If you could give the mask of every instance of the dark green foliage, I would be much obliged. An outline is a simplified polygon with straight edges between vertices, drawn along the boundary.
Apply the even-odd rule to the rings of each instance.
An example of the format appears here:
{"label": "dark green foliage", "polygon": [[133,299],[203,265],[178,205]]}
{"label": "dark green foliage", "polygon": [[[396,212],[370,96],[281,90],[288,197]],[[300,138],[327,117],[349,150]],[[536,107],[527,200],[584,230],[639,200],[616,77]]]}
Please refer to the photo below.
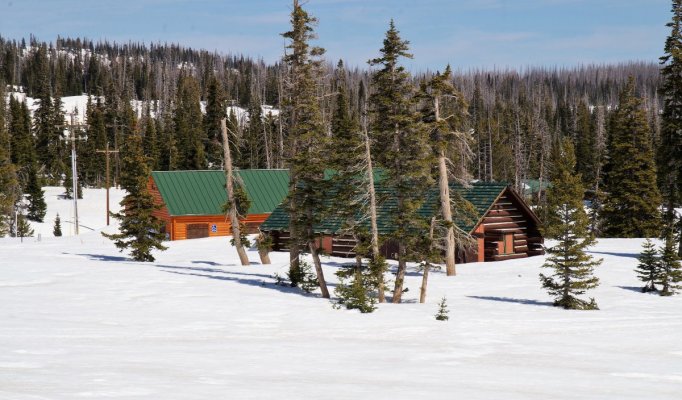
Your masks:
{"label": "dark green foliage", "polygon": [[573,146],[570,140],[566,139],[555,145],[552,156],[553,168],[551,176],[553,186],[547,192],[547,218],[544,222],[543,233],[546,239],[556,240],[557,244],[546,249],[547,257],[543,267],[553,271],[550,275],[540,274],[542,285],[555,300],[554,305],[569,309],[598,309],[593,299],[589,302],[576,297],[598,286],[599,280],[593,276],[593,268],[600,264],[601,260],[596,261],[589,255],[585,253],[585,249],[596,241],[589,231],[589,220],[582,204],[583,190],[580,174],[575,173],[575,158]]}
{"label": "dark green foliage", "polygon": [[202,121],[202,115],[200,107],[200,90],[197,80],[191,76],[181,75],[178,82],[178,88],[175,101],[174,120],[174,138],[177,142],[178,155],[177,166],[180,169],[203,169],[206,167],[205,144],[206,140],[204,128]]}
{"label": "dark green foliage", "polygon": [[347,268],[339,269],[336,274],[339,279],[339,283],[335,289],[335,293],[338,297],[338,304],[345,306],[348,309],[356,309],[363,313],[372,313],[376,308],[376,297],[373,291],[376,291],[376,275],[366,266],[353,265]]}
{"label": "dark green foliage", "polygon": [[151,213],[160,207],[154,203],[154,199],[147,186],[150,173],[148,162],[143,153],[142,144],[142,139],[139,134],[134,134],[128,137],[124,148],[125,154],[122,161],[120,187],[128,192],[121,202],[122,212],[110,214],[121,222],[118,234],[102,234],[107,238],[111,239],[120,250],[130,249],[132,258],[137,261],[155,261],[151,253],[153,249],[162,250],[167,249],[161,243],[165,236],[161,231],[162,222]]}
{"label": "dark green foliage", "polygon": [[258,95],[252,95],[248,110],[249,119],[247,127],[244,129],[239,151],[241,161],[238,166],[247,169],[265,168],[266,164],[265,144],[267,139],[264,135],[265,129],[260,99]]}
{"label": "dark green foliage", "polygon": [[651,143],[650,133],[645,111],[642,107],[642,100],[635,95],[635,82],[632,77],[621,94],[619,106],[612,118],[610,129],[609,158],[606,190],[607,194],[602,214],[604,221],[604,235],[612,237],[651,237],[659,235],[661,226],[660,213],[661,197],[656,184],[656,168]]}
{"label": "dark green foliage", "polygon": [[288,70],[288,81],[285,88],[287,101],[283,106],[283,117],[286,122],[288,137],[288,159],[290,174],[290,190],[286,203],[290,214],[291,256],[290,276],[295,284],[302,273],[294,270],[298,268],[298,250],[309,251],[309,244],[315,240],[313,226],[319,219],[319,214],[315,212],[322,206],[327,181],[324,176],[325,164],[328,156],[325,151],[328,138],[326,134],[318,99],[317,86],[320,78],[322,65],[319,57],[324,54],[324,49],[308,44],[315,38],[314,27],[318,20],[311,16],[294,0],[294,7],[291,13],[291,30],[281,35],[290,42],[286,45],[288,50],[283,60]]}
{"label": "dark green foliage", "polygon": [[34,139],[31,130],[31,123],[29,111],[26,103],[19,102],[14,96],[10,96],[8,129],[11,139],[11,162],[26,171],[28,166],[37,160]]}
{"label": "dark green foliage", "polygon": [[42,222],[46,213],[47,206],[44,199],[44,192],[41,187],[40,179],[37,172],[37,167],[34,162],[29,168],[28,173],[28,179],[25,191],[29,204],[27,210],[27,218],[33,221]]}
{"label": "dark green foliage", "polygon": [[408,52],[408,42],[401,39],[392,20],[383,43],[380,57],[370,61],[371,65],[381,67],[372,76],[373,93],[370,97],[371,114],[375,117],[370,131],[375,144],[374,152],[380,167],[384,168],[386,175],[385,184],[395,190],[396,206],[391,212],[390,218],[397,228],[390,238],[398,242],[398,256],[399,264],[394,293],[394,302],[400,301],[407,258],[419,259],[419,255],[415,253],[415,243],[428,229],[428,223],[416,215],[424,199],[424,195],[432,183],[431,170],[433,163],[432,152],[428,142],[429,137],[427,128],[421,121],[421,114],[416,111],[417,98],[415,89],[408,73],[403,66],[399,64],[400,59],[413,57]]}
{"label": "dark green foliage", "polygon": [[54,223],[53,233],[55,237],[61,237],[62,235],[61,224],[61,220],[59,216],[57,213]]}
{"label": "dark green foliage", "polygon": [[[671,210],[679,203],[682,192],[682,33],[681,29],[682,17],[682,0],[672,0],[672,21],[666,25],[672,30],[665,43],[665,55],[660,58],[662,83],[659,90],[664,102],[661,127],[660,149],[658,155],[658,168],[659,186],[663,195],[666,208]],[[672,226],[675,213],[665,213],[666,224]],[[678,246],[678,255],[682,255],[682,240]],[[679,232],[682,227],[678,226],[676,228]]]}
{"label": "dark green foliage", "polygon": [[666,226],[663,237],[664,241],[664,245],[660,250],[660,256],[659,260],[660,266],[660,270],[655,283],[662,287],[659,292],[661,296],[670,296],[677,293],[682,287],[682,266],[677,251],[676,245],[679,241],[674,223]]}
{"label": "dark green foliage", "polygon": [[290,269],[287,275],[288,278],[292,287],[296,287],[297,286],[307,293],[310,293],[319,287],[319,284],[316,276],[310,264],[302,260],[299,264],[299,268]]}
{"label": "dark green foliage", "polygon": [[435,316],[435,319],[441,321],[445,321],[449,320],[449,315],[448,317],[449,310],[448,310],[446,297],[444,295],[438,305],[439,308]]}
{"label": "dark green foliage", "polygon": [[643,245],[643,249],[638,257],[639,263],[634,271],[638,274],[638,279],[645,283],[644,287],[642,289],[643,293],[657,291],[655,284],[660,278],[659,278],[661,266],[659,256],[654,244],[649,238]]}
{"label": "dark green foliage", "polygon": [[[234,192],[234,199],[237,209],[237,216],[240,220],[239,227],[240,229],[240,236],[242,245],[247,248],[251,246],[251,243],[248,237],[249,233],[245,223],[241,221],[248,213],[248,211],[251,206],[251,201],[248,196],[242,182],[237,181],[236,177],[233,184]],[[228,200],[222,207],[223,214],[227,215],[232,207]],[[233,237],[230,241],[232,246],[235,246],[234,239]]]}
{"label": "dark green foliage", "polygon": [[[205,136],[208,140],[206,152],[207,162],[210,168],[219,168],[222,164],[223,154],[221,128],[221,120],[227,118],[226,111],[226,100],[222,85],[214,75],[210,76],[208,84],[206,99],[206,113],[203,120],[204,126]],[[235,151],[231,154],[238,154]]]}
{"label": "dark green foliage", "polygon": [[[10,145],[10,139],[8,130],[6,128],[6,119],[5,104],[3,100],[0,104],[0,238],[8,234],[12,223],[12,216],[14,207],[19,197],[20,188],[17,175],[16,166],[11,162]],[[0,77],[0,99],[4,99],[4,83]]]}

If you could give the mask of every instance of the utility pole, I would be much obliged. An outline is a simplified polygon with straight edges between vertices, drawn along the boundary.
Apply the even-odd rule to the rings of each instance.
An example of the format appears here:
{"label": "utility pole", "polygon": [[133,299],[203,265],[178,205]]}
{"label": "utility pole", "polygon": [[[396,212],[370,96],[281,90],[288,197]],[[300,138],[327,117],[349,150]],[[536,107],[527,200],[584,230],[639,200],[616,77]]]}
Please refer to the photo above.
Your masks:
{"label": "utility pole", "polygon": [[106,146],[104,150],[96,150],[97,153],[104,153],[106,158],[106,163],[105,161],[106,167],[106,225],[109,226],[110,224],[110,199],[109,195],[110,185],[110,159],[109,155],[113,153],[119,153],[119,149],[113,150],[109,150],[109,141],[107,141]]}
{"label": "utility pole", "polygon": [[66,126],[69,131],[69,136],[61,139],[67,142],[71,142],[71,158],[72,180],[72,195],[73,201],[74,223],[73,222],[75,236],[79,234],[78,211],[77,203],[78,195],[78,181],[77,164],[76,141],[87,139],[82,137],[76,137],[76,129],[86,127],[88,126],[85,124],[75,124],[75,112],[71,113],[69,113],[70,117],[70,124]]}

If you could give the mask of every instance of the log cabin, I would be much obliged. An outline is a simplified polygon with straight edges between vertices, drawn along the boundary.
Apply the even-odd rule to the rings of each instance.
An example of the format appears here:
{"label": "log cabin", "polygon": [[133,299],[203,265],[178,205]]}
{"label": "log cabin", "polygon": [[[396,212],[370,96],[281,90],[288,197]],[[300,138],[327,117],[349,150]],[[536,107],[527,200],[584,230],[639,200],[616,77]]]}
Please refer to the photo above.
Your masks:
{"label": "log cabin", "polygon": [[[470,235],[471,239],[469,246],[457,248],[457,263],[496,261],[520,258],[544,254],[543,245],[544,240],[539,230],[540,221],[521,196],[505,183],[475,183],[468,187],[456,184],[451,184],[451,192],[459,195],[460,199],[471,212],[458,212],[459,217],[454,221],[457,230]],[[319,235],[318,245],[329,255],[344,257],[355,257],[356,239],[342,230],[343,222],[331,215],[324,218],[313,230]],[[261,231],[270,235],[273,240],[273,251],[288,251],[289,217],[284,207],[280,204],[260,227]],[[378,185],[376,189],[378,198],[383,198],[377,209],[379,236],[385,236],[391,233],[393,228],[388,216],[388,210],[396,203],[391,197],[391,191]],[[427,221],[440,214],[440,205],[438,197],[438,190],[434,188],[428,194],[418,214]],[[397,247],[389,241],[384,241],[381,250],[382,254],[389,259],[396,259]]]}
{"label": "log cabin", "polygon": [[[159,208],[152,213],[164,222],[163,230],[169,240],[178,240],[218,236],[231,236],[230,222],[222,210],[227,201],[225,172],[220,170],[197,170],[193,171],[153,171],[147,185]],[[288,170],[236,170],[236,182],[241,185],[250,201],[248,212],[242,219],[250,233],[256,232],[259,226],[284,199],[288,192],[289,177]]]}

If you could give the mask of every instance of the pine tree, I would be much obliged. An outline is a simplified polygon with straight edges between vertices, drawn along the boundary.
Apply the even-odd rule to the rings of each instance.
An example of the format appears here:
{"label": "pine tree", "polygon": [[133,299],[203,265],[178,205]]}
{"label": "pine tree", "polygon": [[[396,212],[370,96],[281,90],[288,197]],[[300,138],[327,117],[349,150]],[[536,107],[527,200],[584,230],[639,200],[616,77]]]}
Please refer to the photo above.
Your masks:
{"label": "pine tree", "polygon": [[[659,90],[664,103],[661,127],[661,143],[658,158],[659,183],[664,199],[665,207],[671,211],[680,201],[682,193],[682,31],[681,27],[682,19],[682,0],[672,0],[672,21],[666,25],[672,30],[665,43],[664,56],[660,58],[662,83]],[[664,213],[666,225],[671,225],[676,214],[669,212]],[[682,256],[682,239],[678,246],[678,255]],[[678,225],[676,229],[680,231],[682,227]],[[677,235],[682,238],[682,234]]]}
{"label": "pine tree", "polygon": [[376,298],[370,291],[375,285],[374,279],[375,277],[370,268],[355,265],[352,268],[340,269],[336,274],[339,279],[339,283],[335,289],[335,293],[338,297],[338,304],[343,305],[348,309],[356,309],[363,313],[370,313],[376,310]]}
{"label": "pine tree", "polygon": [[386,172],[385,185],[393,190],[396,204],[388,216],[395,227],[389,238],[398,245],[398,265],[392,302],[397,303],[401,301],[408,258],[415,259],[421,258],[414,251],[418,241],[428,229],[428,222],[418,216],[417,212],[421,206],[426,192],[432,183],[430,169],[433,164],[428,138],[428,132],[421,120],[421,115],[416,112],[416,102],[415,89],[405,68],[398,63],[401,57],[410,58],[408,42],[401,39],[392,20],[381,48],[381,56],[370,61],[370,65],[382,67],[371,75],[374,92],[370,98],[371,111],[374,117],[371,129],[376,148],[375,153],[380,165]]}
{"label": "pine tree", "polygon": [[638,258],[639,262],[635,271],[638,275],[638,279],[645,283],[644,287],[642,289],[643,293],[657,291],[655,284],[659,279],[661,266],[660,262],[660,258],[653,242],[648,238],[643,245],[643,249]]}
{"label": "pine tree", "polygon": [[609,151],[610,155],[606,189],[607,194],[602,214],[604,221],[604,234],[611,237],[648,237],[657,236],[660,232],[660,213],[661,197],[656,184],[656,169],[646,114],[641,105],[642,100],[635,95],[635,81],[632,77],[620,95],[619,106],[612,119]]}
{"label": "pine tree", "polygon": [[449,320],[448,312],[449,314],[449,312],[447,304],[447,300],[445,296],[444,295],[438,305],[439,308],[437,314],[435,315],[435,319],[441,321],[445,321]]}
{"label": "pine tree", "polygon": [[660,296],[670,296],[677,293],[682,287],[682,265],[679,257],[677,253],[676,244],[679,241],[678,234],[675,229],[678,224],[675,217],[666,218],[669,222],[665,225],[662,237],[665,245],[660,249],[659,268],[659,272],[655,283],[661,285]]}
{"label": "pine tree", "polygon": [[62,235],[61,224],[61,220],[59,216],[57,213],[54,223],[53,233],[55,237],[61,237]]}
{"label": "pine tree", "polygon": [[11,138],[10,142],[11,152],[11,161],[18,167],[27,171],[29,166],[37,160],[37,158],[34,141],[30,125],[30,116],[28,108],[25,102],[19,102],[14,96],[10,96],[9,109],[9,119],[8,130]]}
{"label": "pine tree", "polygon": [[221,84],[216,77],[212,73],[208,83],[206,98],[206,113],[203,120],[205,135],[208,141],[206,155],[208,164],[210,168],[218,168],[222,163],[223,152],[221,138],[220,128],[221,120],[227,117],[225,95]]}
{"label": "pine tree", "polygon": [[242,161],[242,167],[252,169],[263,168],[265,165],[265,150],[264,146],[266,142],[263,134],[264,128],[262,111],[259,95],[252,95],[248,110],[248,114],[249,120],[241,142],[240,150]]}
{"label": "pine tree", "polygon": [[174,127],[174,137],[177,141],[177,147],[179,154],[178,167],[181,169],[203,169],[206,167],[205,144],[206,141],[200,105],[200,91],[198,83],[192,76],[186,75],[181,75],[178,81],[178,88],[175,102]]}
{"label": "pine tree", "polygon": [[290,184],[287,205],[290,216],[290,276],[294,285],[296,278],[302,276],[299,264],[300,251],[309,252],[312,256],[318,281],[323,297],[329,298],[316,243],[316,237],[313,228],[320,217],[318,210],[323,206],[325,189],[328,183],[325,179],[324,172],[327,155],[325,153],[327,137],[322,118],[317,93],[317,84],[320,78],[322,65],[320,58],[324,53],[324,49],[308,45],[310,41],[315,38],[314,29],[317,20],[306,12],[297,0],[293,0],[293,9],[291,13],[291,30],[281,35],[290,42],[286,47],[290,52],[283,57],[288,70],[289,80],[286,85],[286,101],[284,109],[288,129]]}
{"label": "pine tree", "polygon": [[568,138],[554,146],[552,158],[553,168],[551,176],[552,186],[547,192],[548,216],[542,227],[545,238],[557,241],[557,244],[546,249],[548,255],[543,267],[554,270],[551,275],[540,274],[542,285],[555,300],[554,305],[569,309],[598,309],[594,299],[589,302],[576,297],[598,286],[599,280],[593,276],[593,268],[600,264],[601,260],[594,261],[584,250],[596,241],[589,231],[589,221],[582,203],[583,189],[580,174],[576,174],[574,169],[576,163],[573,145]]}
{"label": "pine tree", "polygon": [[448,276],[456,276],[455,253],[458,240],[460,244],[463,240],[455,229],[453,217],[453,203],[461,203],[463,199],[459,198],[457,193],[450,193],[450,183],[452,174],[458,182],[468,186],[471,177],[465,167],[453,174],[451,166],[457,166],[468,165],[471,160],[470,139],[469,135],[461,130],[463,123],[467,116],[467,105],[463,95],[452,85],[452,74],[449,64],[441,75],[438,71],[422,89],[421,95],[426,101],[426,106],[423,113],[430,130],[431,141],[438,167],[438,179],[443,227],[446,232],[444,239],[446,272]]}
{"label": "pine tree", "polygon": [[137,133],[129,136],[125,144],[121,170],[120,185],[127,193],[121,202],[122,210],[118,213],[110,214],[115,218],[121,221],[118,234],[102,234],[106,237],[114,241],[115,245],[122,251],[129,248],[133,259],[137,261],[155,261],[151,253],[153,249],[162,250],[167,249],[161,243],[165,236],[161,231],[162,223],[152,212],[160,207],[154,203],[154,199],[148,188],[148,180],[151,172],[148,165],[148,161],[143,153],[141,136]]}
{"label": "pine tree", "polygon": [[41,187],[40,179],[37,172],[37,166],[35,162],[28,168],[28,177],[27,184],[25,191],[29,203],[27,211],[27,219],[38,222],[43,222],[47,207],[44,197],[44,192]]}
{"label": "pine tree", "polygon": [[[19,197],[20,189],[15,165],[11,163],[10,146],[10,139],[8,131],[5,124],[5,105],[4,101],[0,103],[0,237],[4,237],[9,233],[12,222],[13,209]],[[4,82],[0,78],[0,99],[4,99]]]}

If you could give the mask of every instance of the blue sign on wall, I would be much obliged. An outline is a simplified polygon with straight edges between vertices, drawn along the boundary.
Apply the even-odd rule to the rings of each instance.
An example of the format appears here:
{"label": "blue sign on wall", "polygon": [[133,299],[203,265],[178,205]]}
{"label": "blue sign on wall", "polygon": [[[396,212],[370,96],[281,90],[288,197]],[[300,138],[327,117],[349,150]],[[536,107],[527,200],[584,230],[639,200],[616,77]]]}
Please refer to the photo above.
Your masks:
{"label": "blue sign on wall", "polygon": [[213,233],[217,233],[217,224],[212,224],[211,227],[211,232]]}

